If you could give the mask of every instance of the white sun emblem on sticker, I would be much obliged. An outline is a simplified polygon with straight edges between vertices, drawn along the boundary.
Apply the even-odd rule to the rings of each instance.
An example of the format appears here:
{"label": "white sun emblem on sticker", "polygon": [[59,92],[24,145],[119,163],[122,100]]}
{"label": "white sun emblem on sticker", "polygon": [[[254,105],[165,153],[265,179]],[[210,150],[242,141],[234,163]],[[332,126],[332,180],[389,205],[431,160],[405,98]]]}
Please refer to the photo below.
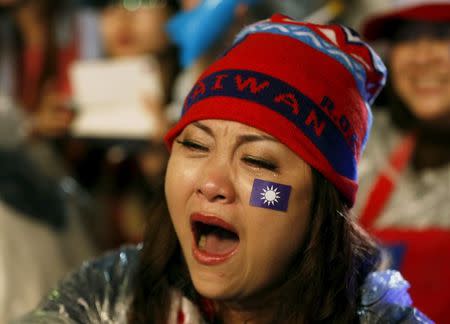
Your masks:
{"label": "white sun emblem on sticker", "polygon": [[275,201],[277,204],[280,197],[279,193],[278,188],[271,186],[270,189],[268,185],[267,187],[262,190],[264,191],[260,193],[263,197],[260,199],[265,201],[263,203],[269,205],[267,206],[274,205],[275,205]]}

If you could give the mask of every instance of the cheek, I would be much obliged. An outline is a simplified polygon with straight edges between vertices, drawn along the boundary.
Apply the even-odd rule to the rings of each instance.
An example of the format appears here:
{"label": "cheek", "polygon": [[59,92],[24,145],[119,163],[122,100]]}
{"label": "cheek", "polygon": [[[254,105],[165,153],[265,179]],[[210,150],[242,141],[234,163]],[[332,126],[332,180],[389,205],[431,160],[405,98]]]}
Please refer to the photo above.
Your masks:
{"label": "cheek", "polygon": [[302,187],[302,190],[293,190],[290,200],[289,208],[284,220],[280,224],[279,234],[277,238],[279,246],[280,256],[285,259],[285,262],[290,262],[293,255],[297,253],[303,242],[309,225],[310,215],[310,211],[311,191],[312,185]]}
{"label": "cheek", "polygon": [[144,18],[140,17],[136,19],[134,23],[134,27],[135,33],[139,36],[141,41],[151,39],[155,32],[155,28],[152,23],[147,20],[148,19],[142,19]]}
{"label": "cheek", "polygon": [[184,184],[184,182],[179,180],[184,176],[181,174],[181,170],[178,166],[179,164],[177,159],[171,156],[168,161],[165,179],[165,194],[168,205],[168,207],[172,215],[172,210],[175,209],[180,202],[183,190],[182,186],[177,186],[177,182],[180,181],[179,184]]}
{"label": "cheek", "polygon": [[309,222],[309,200],[298,195],[292,195],[290,199],[292,200],[287,213],[277,213],[267,210],[256,210],[257,208],[248,211],[252,213],[250,221],[254,225],[249,228],[249,232],[250,247],[249,255],[253,254],[258,255],[257,260],[254,260],[257,269],[267,269],[265,276],[277,277],[288,265],[303,243]]}
{"label": "cheek", "polygon": [[[266,288],[276,284],[284,279],[286,272],[289,268],[302,245],[305,236],[307,220],[290,222],[284,221],[280,222],[272,219],[273,221],[259,224],[260,228],[254,231],[251,236],[246,256],[245,266],[241,267],[248,278],[252,278],[251,282],[252,288],[257,290]],[[276,217],[283,217],[281,214]],[[264,218],[264,215],[259,216]]]}
{"label": "cheek", "polygon": [[137,36],[140,42],[144,42],[147,50],[157,50],[165,44],[165,42],[168,42],[165,32],[165,27],[166,19],[162,17],[158,16],[158,13],[141,13],[136,16],[134,23],[134,29]]}
{"label": "cheek", "polygon": [[195,191],[195,182],[197,171],[196,165],[188,165],[184,159],[180,159],[178,155],[172,153],[172,154],[168,162],[165,180],[165,193],[170,213],[175,217],[184,211],[187,207],[189,199]]}
{"label": "cheek", "polygon": [[[276,220],[269,216],[265,218],[268,220],[259,222],[255,227],[255,232],[252,239],[253,239],[254,243],[258,243],[265,247],[262,250],[270,251],[268,250],[274,251],[282,257],[290,255],[296,250],[302,241],[304,236],[307,221],[307,217],[304,215],[299,215],[296,219]],[[261,240],[262,236],[266,239]],[[264,218],[264,215],[260,216]]]}
{"label": "cheek", "polygon": [[170,217],[176,233],[179,239],[182,240],[183,235],[182,230],[184,228],[183,223],[183,207],[185,204],[184,181],[181,181],[183,176],[180,173],[179,163],[176,159],[170,158],[168,163],[165,180],[165,194]]}
{"label": "cheek", "polygon": [[103,17],[100,26],[100,31],[102,40],[107,43],[110,42],[116,32],[115,31],[116,28],[115,28],[114,24],[112,24],[109,18],[105,17]]}
{"label": "cheek", "polygon": [[392,84],[397,91],[401,91],[404,87],[405,83],[408,79],[408,73],[410,64],[408,62],[408,55],[405,55],[404,51],[400,49],[401,50],[392,50],[390,57],[390,69]]}
{"label": "cheek", "polygon": [[411,66],[411,62],[415,56],[414,50],[413,50],[407,45],[400,44],[398,45],[394,45],[390,50],[388,54],[388,58],[391,70],[395,72],[406,69]]}
{"label": "cheek", "polygon": [[[256,236],[261,237],[267,236],[273,238],[271,245],[275,246],[278,244],[283,247],[296,249],[302,240],[310,217],[310,208],[313,190],[312,177],[310,169],[305,168],[296,170],[293,174],[290,174],[284,178],[292,181],[285,180],[283,183],[291,187],[290,196],[287,198],[288,208],[285,212],[272,210],[263,208],[256,208],[249,205],[247,211],[256,225],[254,229]],[[283,197],[284,190],[280,190],[280,196]],[[296,165],[301,165],[301,162],[295,162]],[[249,223],[250,230],[252,224]]]}

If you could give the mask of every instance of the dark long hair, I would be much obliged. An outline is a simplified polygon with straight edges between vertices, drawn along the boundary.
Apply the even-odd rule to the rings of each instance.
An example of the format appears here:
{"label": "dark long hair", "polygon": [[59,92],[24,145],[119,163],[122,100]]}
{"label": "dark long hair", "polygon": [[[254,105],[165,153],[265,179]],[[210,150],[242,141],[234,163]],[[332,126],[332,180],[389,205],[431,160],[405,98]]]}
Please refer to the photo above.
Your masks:
{"label": "dark long hair", "polygon": [[[380,261],[379,252],[371,240],[349,217],[349,210],[336,189],[317,171],[313,170],[313,179],[314,191],[309,228],[305,241],[287,272],[284,280],[271,294],[275,311],[273,315],[274,322],[287,323],[357,323],[357,308],[360,286],[369,272],[377,268]],[[168,212],[167,207],[163,205],[149,220],[140,266],[136,275],[135,297],[129,316],[130,323],[166,323],[170,303],[169,290],[174,287],[179,289],[196,304],[200,304],[200,297],[193,286],[173,227]],[[212,321],[220,324],[220,318]]]}

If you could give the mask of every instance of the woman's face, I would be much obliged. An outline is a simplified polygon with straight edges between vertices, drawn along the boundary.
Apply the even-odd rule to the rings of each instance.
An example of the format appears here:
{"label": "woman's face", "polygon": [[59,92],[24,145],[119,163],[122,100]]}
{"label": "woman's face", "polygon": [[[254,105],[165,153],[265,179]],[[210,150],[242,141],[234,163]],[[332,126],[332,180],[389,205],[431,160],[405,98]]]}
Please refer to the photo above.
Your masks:
{"label": "woman's face", "polygon": [[391,75],[393,87],[397,94],[417,118],[424,121],[441,121],[446,118],[450,121],[450,38],[438,39],[424,35],[420,37],[398,42],[393,45],[390,54],[390,59]]}
{"label": "woman's face", "polygon": [[[294,256],[301,246],[308,226],[313,185],[311,169],[304,161],[284,145],[264,132],[237,122],[220,120],[204,120],[188,125],[174,142],[166,175],[166,196],[171,217],[178,237],[194,284],[199,293],[208,298],[227,301],[251,300],[282,278]],[[275,203],[274,199],[287,201],[287,211],[282,211],[264,208]],[[260,191],[252,191],[255,179],[266,181],[270,184]],[[256,198],[264,207],[256,207],[250,204],[251,197]],[[285,195],[285,188],[277,184],[291,186],[290,196]]]}

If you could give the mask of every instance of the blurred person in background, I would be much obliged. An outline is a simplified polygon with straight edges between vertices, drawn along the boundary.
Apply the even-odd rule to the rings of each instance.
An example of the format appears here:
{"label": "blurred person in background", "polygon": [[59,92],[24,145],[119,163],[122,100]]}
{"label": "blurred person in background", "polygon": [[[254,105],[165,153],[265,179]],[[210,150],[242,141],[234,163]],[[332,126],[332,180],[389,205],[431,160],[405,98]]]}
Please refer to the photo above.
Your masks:
{"label": "blurred person in background", "polygon": [[0,3],[0,94],[8,97],[14,102],[14,106],[24,112],[27,126],[27,134],[25,142],[27,149],[35,161],[49,175],[57,179],[71,173],[71,158],[73,150],[68,134],[71,126],[76,117],[75,111],[71,101],[71,86],[69,78],[69,70],[71,66],[82,54],[80,22],[72,0],[64,0],[60,1],[52,0],[13,0]]}
{"label": "blurred person in background", "polygon": [[68,1],[44,0],[17,0],[0,3],[2,12],[1,23],[0,53],[1,65],[1,87],[0,91],[13,97],[30,118],[33,135],[52,138],[64,135],[75,115],[68,104],[70,89],[67,73],[68,67],[77,56],[77,48],[72,21],[66,13],[70,5]]}
{"label": "blurred person in background", "polygon": [[126,1],[110,0],[104,0],[100,9],[100,19],[99,26],[103,52],[106,58],[119,58],[149,55],[157,58],[160,65],[161,71],[160,76],[164,86],[162,104],[166,104],[170,94],[171,87],[177,66],[174,60],[175,51],[174,46],[170,43],[169,38],[166,32],[166,24],[169,19],[178,9],[177,1],[173,0],[151,0],[144,2],[135,8],[125,6]]}
{"label": "blurred person in background", "polygon": [[75,118],[75,114],[71,100],[71,86],[69,78],[69,68],[81,55],[80,38],[80,25],[74,3],[70,0],[57,1],[51,0],[17,0],[0,3],[0,95],[11,103],[11,107],[23,114],[24,136],[22,149],[45,176],[57,182],[67,176],[72,176],[72,156],[77,154],[76,146],[72,145],[68,132]]}
{"label": "blurred person in background", "polygon": [[162,143],[162,137],[169,125],[165,108],[170,98],[172,84],[178,68],[175,48],[169,41],[165,28],[166,21],[178,8],[176,1],[155,0],[140,3],[112,0],[101,0],[90,2],[98,12],[98,27],[99,39],[102,56],[99,62],[105,63],[136,58],[147,58],[157,62],[158,95],[142,93],[142,100],[155,120],[155,130],[150,137],[137,141],[125,138],[107,138],[90,141],[78,140],[80,152],[74,163],[74,172],[82,185],[89,190],[95,198],[104,216],[97,227],[101,228],[106,248],[115,247],[127,242],[141,242],[143,232],[143,224],[149,203],[152,199],[155,189],[162,181],[167,159],[167,153]]}
{"label": "blurred person in background", "polygon": [[90,219],[96,216],[90,205],[89,199],[71,178],[56,179],[47,175],[35,162],[25,147],[26,133],[25,116],[8,97],[0,96],[0,323],[8,323],[11,319],[28,311],[68,272],[79,266],[83,260],[95,256],[98,252],[88,230]]}
{"label": "blurred person in background", "polygon": [[60,139],[65,135],[75,115],[68,104],[70,93],[67,71],[70,63],[78,56],[73,21],[68,13],[70,6],[70,1],[34,0],[2,0],[0,4],[0,171],[0,232],[0,322],[4,323],[33,306],[46,291],[66,273],[86,258],[96,254],[97,250],[84,221],[93,216],[89,200],[72,179],[66,178],[67,172],[66,165],[60,154],[61,144]]}
{"label": "blurred person in background", "polygon": [[389,10],[365,19],[361,33],[369,40],[387,42],[386,59],[390,76],[387,91],[384,96],[387,106],[375,110],[373,131],[361,167],[361,183],[355,211],[361,224],[378,238],[391,253],[394,267],[398,268],[412,284],[411,294],[419,307],[438,323],[446,323],[450,317],[450,198],[450,1],[401,1]]}

